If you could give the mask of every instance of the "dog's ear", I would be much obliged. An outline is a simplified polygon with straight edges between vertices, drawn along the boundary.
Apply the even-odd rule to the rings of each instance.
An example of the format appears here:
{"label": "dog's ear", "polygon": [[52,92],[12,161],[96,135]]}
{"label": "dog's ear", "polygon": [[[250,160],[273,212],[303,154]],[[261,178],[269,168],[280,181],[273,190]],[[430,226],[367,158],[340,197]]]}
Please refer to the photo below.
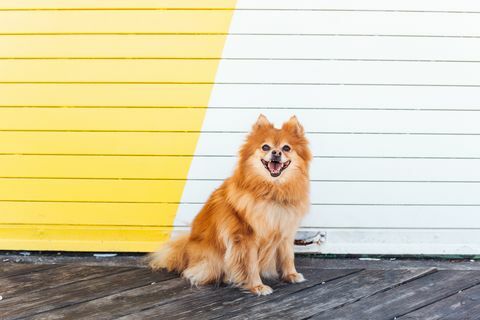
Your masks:
{"label": "dog's ear", "polygon": [[269,127],[273,127],[273,124],[269,122],[265,115],[261,114],[260,114],[256,122],[253,126],[252,129],[255,130],[261,128]]}
{"label": "dog's ear", "polygon": [[299,136],[303,136],[304,134],[304,129],[302,125],[299,122],[296,116],[294,115],[286,122],[282,125],[282,130],[286,130],[291,132]]}

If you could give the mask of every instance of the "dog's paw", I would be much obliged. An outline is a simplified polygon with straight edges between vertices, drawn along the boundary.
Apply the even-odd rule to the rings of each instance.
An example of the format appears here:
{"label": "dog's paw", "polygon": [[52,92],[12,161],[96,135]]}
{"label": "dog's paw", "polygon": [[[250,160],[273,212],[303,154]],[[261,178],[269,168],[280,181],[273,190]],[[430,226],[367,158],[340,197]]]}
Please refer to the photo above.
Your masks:
{"label": "dog's paw", "polygon": [[302,274],[300,273],[290,273],[292,274],[285,275],[283,278],[284,281],[291,283],[300,283],[306,281],[306,280]]}
{"label": "dog's paw", "polygon": [[249,289],[252,293],[258,296],[268,295],[272,293],[273,291],[273,289],[267,285],[262,284],[257,286],[256,286]]}

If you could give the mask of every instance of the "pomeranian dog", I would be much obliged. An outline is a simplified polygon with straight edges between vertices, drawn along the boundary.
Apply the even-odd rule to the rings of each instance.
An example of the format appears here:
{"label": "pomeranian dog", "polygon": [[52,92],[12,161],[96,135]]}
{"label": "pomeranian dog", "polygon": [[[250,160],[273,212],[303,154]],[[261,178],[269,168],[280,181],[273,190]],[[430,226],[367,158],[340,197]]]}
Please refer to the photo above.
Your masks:
{"label": "pomeranian dog", "polygon": [[257,295],[267,295],[272,293],[272,288],[262,283],[262,278],[280,278],[287,282],[296,283],[305,281],[303,275],[297,272],[294,263],[294,237],[301,220],[309,208],[309,166],[312,156],[302,126],[294,116],[279,129],[275,128],[264,115],[260,115],[239,152],[239,160],[232,176],[224,181],[222,185],[212,193],[207,202],[193,221],[190,234],[185,235],[169,241],[157,252],[150,255],[150,267],[155,270],[162,269],[179,272],[194,285],[223,282],[248,290]]}

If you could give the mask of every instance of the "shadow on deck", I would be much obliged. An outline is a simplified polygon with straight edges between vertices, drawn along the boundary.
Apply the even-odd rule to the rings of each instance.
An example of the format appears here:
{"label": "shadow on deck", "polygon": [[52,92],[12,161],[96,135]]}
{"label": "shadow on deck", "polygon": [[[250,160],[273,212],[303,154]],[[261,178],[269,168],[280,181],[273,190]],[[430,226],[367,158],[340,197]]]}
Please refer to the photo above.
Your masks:
{"label": "shadow on deck", "polygon": [[360,262],[353,260],[328,260],[299,257],[297,261],[298,269],[306,276],[307,282],[292,285],[278,282],[269,283],[275,291],[271,296],[256,297],[233,288],[223,286],[215,287],[192,288],[183,280],[173,274],[155,273],[137,264],[126,266],[101,266],[64,260],[61,264],[39,264],[15,263],[10,261],[0,262],[0,319],[163,319],[282,319],[353,319],[357,320],[392,319],[480,319],[480,267],[447,268],[445,263],[400,262],[396,263]]}

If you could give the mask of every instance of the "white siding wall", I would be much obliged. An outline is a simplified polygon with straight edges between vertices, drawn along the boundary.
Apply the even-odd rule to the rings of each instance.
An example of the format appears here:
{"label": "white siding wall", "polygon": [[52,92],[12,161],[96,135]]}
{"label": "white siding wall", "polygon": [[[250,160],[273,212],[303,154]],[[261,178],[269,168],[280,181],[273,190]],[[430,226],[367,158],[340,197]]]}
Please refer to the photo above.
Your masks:
{"label": "white siding wall", "polygon": [[197,149],[175,225],[179,230],[189,223],[209,194],[230,173],[235,162],[235,154],[244,136],[260,112],[264,113],[278,125],[295,113],[307,130],[315,158],[312,169],[312,210],[303,223],[303,230],[327,232],[326,241],[320,246],[313,246],[308,250],[326,253],[432,254],[474,254],[480,252],[480,3],[474,1],[267,1],[240,0],[237,5]]}

